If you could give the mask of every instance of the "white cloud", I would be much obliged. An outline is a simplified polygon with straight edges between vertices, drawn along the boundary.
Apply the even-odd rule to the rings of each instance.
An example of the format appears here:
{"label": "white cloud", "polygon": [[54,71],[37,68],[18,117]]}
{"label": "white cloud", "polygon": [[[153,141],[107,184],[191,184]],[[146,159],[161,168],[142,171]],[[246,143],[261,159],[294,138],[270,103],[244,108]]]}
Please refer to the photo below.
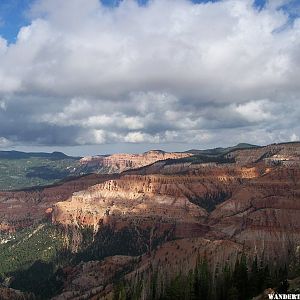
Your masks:
{"label": "white cloud", "polygon": [[0,53],[4,53],[7,49],[7,41],[5,39],[0,36]]}
{"label": "white cloud", "polygon": [[140,132],[129,132],[124,138],[124,139],[121,138],[120,140],[124,142],[135,143],[159,143],[160,139],[158,135],[154,136]]}
{"label": "white cloud", "polygon": [[294,142],[295,141],[299,141],[300,140],[298,135],[297,135],[294,133],[293,133],[290,138],[290,141]]}
{"label": "white cloud", "polygon": [[13,143],[4,137],[0,137],[0,148],[5,148],[11,146]]}
{"label": "white cloud", "polygon": [[258,122],[262,121],[271,120],[272,116],[270,112],[267,111],[267,107],[269,106],[270,108],[271,104],[266,100],[259,100],[257,101],[252,101],[242,104],[236,105],[235,109],[240,115],[248,121],[251,122]]}
{"label": "white cloud", "polygon": [[[106,10],[100,6],[96,0],[56,1],[38,1],[33,10],[40,12],[44,19],[35,19],[31,25],[21,29],[16,44],[9,47],[3,58],[16,59],[20,66],[12,74],[20,84],[15,90],[21,90],[77,96],[84,93],[108,95],[116,95],[134,90],[170,88],[186,96],[204,96],[208,95],[212,98],[232,97],[232,91],[243,89],[247,92],[253,87],[288,79],[285,72],[291,68],[288,56],[286,40],[292,29],[276,35],[272,32],[285,23],[287,17],[283,14],[266,11],[259,14],[245,1],[225,1],[221,3],[198,5],[183,0],[174,2],[169,0],[154,1],[146,8],[134,4],[134,2],[126,1],[114,10]],[[220,88],[213,89],[213,78]],[[10,70],[12,61],[4,65]],[[241,101],[239,93],[236,101]]]}
{"label": "white cloud", "polygon": [[145,142],[145,137],[143,133],[139,132],[130,132],[132,133],[128,133],[125,137],[125,141],[128,142],[136,143]]}
{"label": "white cloud", "polygon": [[0,101],[0,109],[4,111],[6,110],[7,106],[6,107],[6,102],[4,101]]}
{"label": "white cloud", "polygon": [[288,15],[279,8],[283,1],[270,2],[261,12],[254,8],[250,0],[231,0],[202,4],[194,4],[187,0],[153,0],[146,6],[138,6],[134,1],[124,0],[118,8],[110,9],[103,7],[98,0],[40,0],[35,2],[30,12],[32,23],[28,26],[21,28],[15,44],[9,44],[0,37],[0,99],[5,99],[0,116],[0,136],[16,140],[20,143],[52,144],[65,142],[69,144],[107,143],[119,141],[132,143],[193,142],[202,144],[234,141],[246,134],[255,142],[281,140],[283,136],[288,137],[299,130],[299,110],[295,109],[300,99],[300,88],[298,80],[300,76],[300,20],[287,27]]}

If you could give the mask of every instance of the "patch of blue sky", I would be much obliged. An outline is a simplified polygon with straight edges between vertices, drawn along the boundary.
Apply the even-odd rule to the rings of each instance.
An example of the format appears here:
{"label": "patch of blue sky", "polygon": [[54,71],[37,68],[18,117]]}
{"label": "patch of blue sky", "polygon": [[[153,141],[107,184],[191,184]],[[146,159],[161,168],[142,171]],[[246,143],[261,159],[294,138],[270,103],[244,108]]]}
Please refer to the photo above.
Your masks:
{"label": "patch of blue sky", "polygon": [[[124,0],[101,0],[102,3],[107,6],[112,7],[117,6]],[[218,2],[221,0],[189,0],[192,1],[194,3],[203,3],[214,2]],[[151,0],[136,0],[139,4],[140,5],[145,5]]]}
{"label": "patch of blue sky", "polygon": [[298,0],[294,0],[282,6],[281,5],[281,10],[282,9],[288,13],[291,20],[293,20],[300,17],[300,1]]}
{"label": "patch of blue sky", "polygon": [[0,0],[0,35],[4,38],[10,43],[12,43],[15,41],[20,28],[29,24],[30,24],[30,20],[26,17],[26,13],[34,0]]}
{"label": "patch of blue sky", "polygon": [[[4,38],[10,43],[14,43],[16,41],[17,35],[21,27],[25,26],[30,24],[30,20],[26,16],[26,12],[30,7],[34,0],[0,0],[0,35]],[[300,0],[292,0],[287,3],[279,8],[284,10],[289,16],[289,21],[287,25],[288,26],[292,24],[294,20],[300,16]],[[110,7],[115,7],[119,5],[122,0],[99,0],[104,5]],[[254,0],[253,4],[257,9],[262,10],[266,6],[267,0]],[[217,2],[222,0],[189,0],[196,4],[202,3],[213,2]],[[151,0],[135,0],[141,5],[145,5]]]}
{"label": "patch of blue sky", "polygon": [[255,0],[253,4],[254,6],[260,10],[264,8],[267,2],[266,0]]}

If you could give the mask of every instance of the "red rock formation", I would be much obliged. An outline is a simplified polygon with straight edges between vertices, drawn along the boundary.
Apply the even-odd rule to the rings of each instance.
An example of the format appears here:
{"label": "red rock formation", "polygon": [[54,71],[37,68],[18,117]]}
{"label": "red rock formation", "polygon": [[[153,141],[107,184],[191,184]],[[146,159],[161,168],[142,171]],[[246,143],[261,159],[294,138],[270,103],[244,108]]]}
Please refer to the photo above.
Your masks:
{"label": "red rock formation", "polygon": [[122,172],[126,170],[138,168],[148,165],[161,160],[182,158],[192,156],[192,154],[186,153],[170,153],[162,151],[157,150],[153,150],[140,154],[115,154],[108,156],[97,156],[85,157],[80,160],[81,167],[89,166],[87,167],[93,167],[100,172],[111,173],[118,173]]}
{"label": "red rock formation", "polygon": [[246,183],[240,186],[230,199],[221,204],[213,211],[209,217],[209,224],[217,230],[227,235],[227,238],[244,244],[249,247],[260,256],[264,255],[265,258],[282,257],[287,258],[289,254],[300,242],[300,172],[299,168],[293,167],[277,167],[268,173]]}
{"label": "red rock formation", "polygon": [[229,195],[240,179],[241,180],[257,176],[257,172],[255,168],[248,168],[218,167],[213,169],[209,166],[194,170],[192,169],[189,174],[172,176],[170,175],[122,175],[119,179],[109,180],[94,186],[85,191],[76,193],[67,201],[57,203],[54,207],[53,216],[53,222],[71,225],[92,225],[97,228],[106,215],[110,215],[116,220],[121,221],[131,218],[145,219],[150,217],[152,218],[165,220],[167,222],[199,223],[199,220],[207,216],[206,210],[199,206],[196,202],[211,197],[217,196],[222,193]]}
{"label": "red rock formation", "polygon": [[[114,180],[109,180],[73,195],[68,201],[58,203],[54,206],[53,215],[53,222],[65,224],[84,225],[92,225],[97,230],[101,224],[113,222],[114,226],[129,224],[130,220],[137,219],[142,223],[151,220],[157,222],[176,223],[176,235],[180,237],[198,236],[207,237],[211,239],[222,238],[243,244],[259,256],[265,255],[267,258],[280,257],[284,260],[300,241],[300,186],[299,155],[300,144],[283,144],[248,150],[237,150],[230,154],[238,162],[229,164],[210,164],[175,163],[169,164],[158,162],[148,167],[138,170],[129,171]],[[279,157],[285,157],[279,164]],[[282,162],[290,162],[294,163],[287,164]]]}
{"label": "red rock formation", "polygon": [[42,188],[33,188],[21,191],[0,191],[0,230],[7,231],[13,231],[17,228],[22,228],[32,224],[33,222],[37,222],[46,217],[51,212],[52,214],[52,205],[60,201],[63,201],[69,198],[74,192],[86,189],[90,186],[98,183],[107,180],[107,176],[93,174],[93,175],[84,176],[80,178],[56,185]]}
{"label": "red rock formation", "polygon": [[[65,271],[68,278],[62,295],[58,299],[82,297],[111,297],[112,287],[109,283],[113,272],[117,272],[134,262],[134,272],[127,271],[126,278],[135,283],[135,274],[139,273],[146,285],[150,280],[152,266],[158,267],[162,280],[167,280],[180,271],[187,271],[194,266],[198,255],[207,257],[212,268],[223,265],[227,261],[231,264],[242,249],[251,255],[280,263],[288,261],[288,257],[300,243],[300,143],[267,146],[249,150],[237,150],[226,155],[230,158],[234,158],[235,162],[223,164],[209,163],[176,162],[168,163],[160,161],[141,169],[127,171],[117,176],[107,177],[92,177],[90,184],[79,181],[83,186],[81,191],[77,185],[61,193],[53,187],[52,193],[45,190],[36,197],[41,200],[34,202],[33,194],[22,192],[0,202],[0,212],[10,211],[6,205],[12,205],[10,209],[20,217],[22,208],[29,209],[33,202],[38,204],[32,210],[38,216],[45,215],[45,209],[52,207],[46,213],[51,214],[53,223],[78,226],[91,225],[96,231],[105,224],[117,231],[134,224],[136,230],[160,224],[161,231],[174,229],[174,235],[182,240],[164,242],[156,249],[151,249],[137,262],[134,258],[122,257],[108,258],[101,262],[90,262]],[[126,162],[125,158],[121,165],[126,169]]]}
{"label": "red rock formation", "polygon": [[227,156],[229,158],[234,158],[237,164],[245,165],[254,163],[260,161],[264,161],[269,164],[280,162],[282,162],[286,165],[297,164],[299,165],[300,161],[300,145],[299,141],[294,143],[278,144],[272,144],[265,147],[261,147],[252,149],[237,150],[229,153]]}

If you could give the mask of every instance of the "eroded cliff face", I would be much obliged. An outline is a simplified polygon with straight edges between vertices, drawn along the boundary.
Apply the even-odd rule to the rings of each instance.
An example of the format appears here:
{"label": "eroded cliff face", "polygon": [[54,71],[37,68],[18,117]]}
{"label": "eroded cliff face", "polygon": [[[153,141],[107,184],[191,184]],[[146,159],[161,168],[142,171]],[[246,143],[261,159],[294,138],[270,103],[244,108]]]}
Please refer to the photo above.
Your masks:
{"label": "eroded cliff face", "polygon": [[[118,177],[118,176],[92,174],[92,175],[83,176],[76,179],[71,179],[53,186],[32,188],[18,191],[0,191],[0,231],[13,231],[19,228],[23,228],[50,216],[51,218],[52,210],[52,206],[58,202],[67,200],[75,192],[87,189],[88,187],[107,180]],[[191,154],[183,153],[168,153],[161,151],[150,151],[143,154],[116,154],[106,157],[89,157],[81,159],[81,169],[87,167],[88,171],[93,170],[97,173],[119,173],[123,171],[148,165],[154,162],[166,159],[173,159],[192,156]]]}
{"label": "eroded cliff face", "polygon": [[224,166],[216,167],[207,166],[195,169],[191,167],[189,174],[167,175],[162,175],[158,174],[150,175],[122,175],[120,178],[106,181],[97,185],[93,186],[87,190],[76,193],[67,201],[56,203],[53,208],[53,222],[69,225],[89,225],[98,228],[102,223],[106,224],[110,222],[119,223],[123,223],[131,219],[147,220],[151,219],[154,221],[184,223],[202,223],[207,216],[209,211],[214,209],[215,205],[230,197],[236,187],[243,181],[258,176],[258,171],[254,168],[236,168],[232,166]]}
{"label": "eroded cliff face", "polygon": [[300,161],[300,145],[299,141],[294,143],[278,144],[272,144],[264,147],[260,147],[252,149],[237,150],[229,153],[226,157],[234,159],[237,164],[244,165],[256,163],[262,161],[267,164],[273,165],[280,163],[287,166],[294,165],[299,165]]}
{"label": "eroded cliff face", "polygon": [[172,159],[176,159],[193,156],[189,153],[175,153],[177,152],[170,153],[158,150],[153,150],[140,154],[115,154],[108,156],[97,156],[85,157],[80,160],[81,167],[84,168],[86,167],[93,168],[98,172],[103,173],[120,173],[126,170],[138,168],[149,165],[155,162],[163,160]]}
{"label": "eroded cliff face", "polygon": [[291,177],[286,176],[286,180],[282,180],[282,169],[279,168],[268,174],[256,178],[246,179],[239,177],[228,177],[223,174],[218,181],[198,176],[125,176],[121,179],[109,181],[95,186],[87,191],[78,193],[67,201],[58,203],[53,207],[52,222],[71,225],[91,225],[97,230],[104,224],[113,224],[118,228],[122,228],[134,220],[139,220],[141,226],[157,222],[176,223],[176,233],[178,237],[206,235],[212,238],[220,237],[243,244],[253,249],[260,257],[264,255],[269,259],[280,256],[287,257],[289,252],[300,243],[300,201],[299,170],[290,168],[288,173],[295,174]]}
{"label": "eroded cliff face", "polygon": [[214,228],[219,231],[226,234],[227,238],[244,244],[252,249],[260,256],[270,259],[274,257],[282,257],[287,259],[289,254],[300,244],[300,172],[299,167],[286,167],[283,166],[274,168],[266,174],[254,179],[239,187],[232,197],[220,205],[210,214],[208,223]]}
{"label": "eroded cliff face", "polygon": [[[239,150],[229,154],[236,162],[227,164],[179,162],[175,163],[157,162],[150,166],[137,170],[128,171],[118,178],[95,185],[86,190],[75,194],[66,201],[58,203],[53,207],[53,222],[77,226],[91,225],[98,230],[106,226],[118,231],[134,224],[135,228],[150,228],[159,222],[174,225],[166,230],[174,230],[172,238],[179,236],[180,240],[166,240],[138,259],[133,257],[121,260],[131,263],[122,265],[123,279],[137,287],[141,279],[143,283],[142,299],[149,299],[154,271],[158,279],[157,290],[161,290],[176,274],[187,272],[195,266],[197,258],[206,256],[213,272],[227,263],[232,265],[242,252],[246,252],[249,257],[261,259],[274,265],[280,265],[289,261],[289,257],[300,243],[300,169],[299,154],[300,144],[289,144],[285,145],[273,145],[263,148],[248,150]],[[101,262],[85,263],[72,275],[73,281],[66,285],[64,291],[57,299],[66,299],[71,291],[76,291],[77,295],[106,299],[113,299],[113,287],[96,275],[100,268],[113,282],[121,267],[112,267],[111,257]],[[84,280],[88,275],[95,279],[91,286],[83,285]],[[127,269],[130,265],[134,270]]]}
{"label": "eroded cliff face", "polygon": [[[162,286],[176,274],[187,271],[195,266],[198,257],[206,256],[213,271],[227,263],[232,264],[242,251],[253,257],[274,263],[283,264],[289,262],[289,257],[300,243],[300,143],[275,145],[247,150],[237,150],[225,155],[230,159],[228,163],[189,161],[157,161],[141,169],[127,170],[121,174],[92,178],[90,183],[78,181],[81,186],[73,187],[55,197],[46,191],[39,195],[40,203],[32,211],[38,210],[37,217],[47,211],[53,223],[70,228],[92,227],[95,240],[105,241],[115,237],[123,237],[122,232],[135,233],[133,241],[142,246],[138,250],[140,257],[116,256],[100,261],[87,262],[65,270],[66,280],[63,293],[56,299],[72,299],[78,297],[92,297],[111,300],[113,288],[111,284],[120,274],[134,285],[141,279],[145,282],[143,290],[144,300],[149,296],[150,283],[154,268],[159,274],[160,282]],[[15,206],[10,209],[21,214],[22,208],[32,206],[33,194],[18,192],[14,205],[21,205],[19,211]],[[76,235],[77,245],[71,251],[78,251],[82,237]],[[108,228],[108,235],[98,235],[102,230]],[[8,201],[1,201],[0,205],[13,205]],[[102,244],[96,249],[102,253]],[[10,208],[3,206],[3,212]]]}
{"label": "eroded cliff face", "polygon": [[86,189],[87,188],[100,182],[107,180],[109,177],[101,175],[92,174],[92,175],[85,176],[77,179],[67,181],[64,183],[53,186],[41,188],[33,188],[21,191],[0,191],[0,231],[13,231],[17,229],[26,227],[40,221],[45,218],[51,217],[52,207],[56,202],[67,200],[74,192]]}

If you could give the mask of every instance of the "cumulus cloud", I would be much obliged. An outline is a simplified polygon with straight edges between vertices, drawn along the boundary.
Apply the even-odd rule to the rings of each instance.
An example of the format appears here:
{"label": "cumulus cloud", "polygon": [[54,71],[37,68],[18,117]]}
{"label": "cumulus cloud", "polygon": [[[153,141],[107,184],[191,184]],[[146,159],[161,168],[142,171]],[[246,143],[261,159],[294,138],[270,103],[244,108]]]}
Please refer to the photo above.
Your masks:
{"label": "cumulus cloud", "polygon": [[300,65],[300,19],[295,18],[292,22],[287,11],[281,8],[291,1],[271,1],[261,10],[254,7],[252,0],[227,0],[196,4],[186,0],[154,0],[141,7],[135,1],[125,0],[116,8],[105,8],[98,0],[36,0],[28,13],[31,19],[30,25],[21,28],[15,43],[10,44],[0,36],[0,136],[18,145],[77,145],[115,143],[176,143],[197,144],[201,147],[223,143],[227,144],[243,141],[266,144],[275,141],[292,140],[299,135]]}
{"label": "cumulus cloud", "polygon": [[11,141],[10,141],[4,137],[0,137],[0,148],[4,148],[8,147],[12,145]]}
{"label": "cumulus cloud", "polygon": [[260,100],[256,101],[251,101],[243,104],[239,104],[235,109],[244,119],[250,122],[272,121],[272,116],[269,110],[268,111],[268,106],[272,106],[271,105],[270,101]]}

